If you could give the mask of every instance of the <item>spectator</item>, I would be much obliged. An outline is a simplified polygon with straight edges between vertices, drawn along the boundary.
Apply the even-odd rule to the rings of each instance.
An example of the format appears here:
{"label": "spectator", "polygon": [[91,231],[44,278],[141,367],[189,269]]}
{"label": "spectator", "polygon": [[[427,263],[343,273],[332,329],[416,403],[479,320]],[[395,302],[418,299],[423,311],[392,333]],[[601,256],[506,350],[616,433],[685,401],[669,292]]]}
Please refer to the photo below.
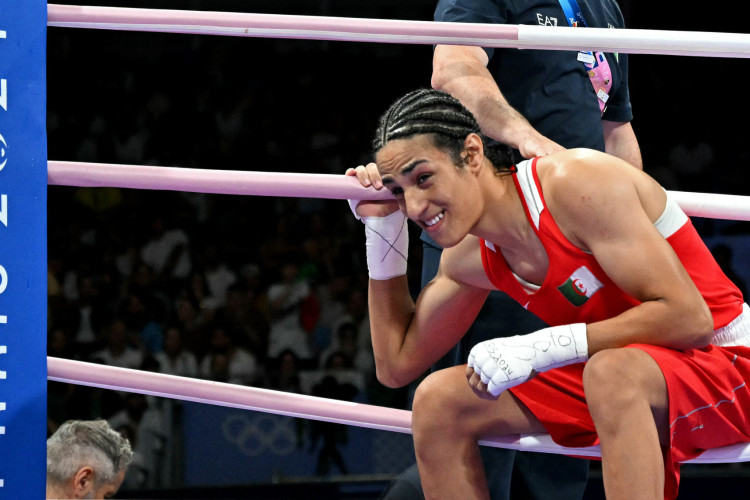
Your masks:
{"label": "spectator", "polygon": [[124,408],[110,417],[109,422],[113,429],[119,429],[128,426],[133,433],[133,449],[142,461],[142,483],[136,486],[140,488],[152,488],[159,484],[159,472],[162,464],[161,459],[168,441],[168,437],[163,430],[163,420],[161,411],[150,404],[148,399],[145,395],[136,393],[127,393],[124,398],[125,404]]}
{"label": "spectator", "polygon": [[263,307],[265,303],[258,296],[257,290],[242,283],[236,283],[228,287],[225,305],[216,311],[216,321],[226,325],[241,333],[239,340],[240,345],[246,348],[258,358],[259,362],[264,362],[268,346],[269,320],[267,312]]}
{"label": "spectator", "polygon": [[213,305],[214,309],[221,307],[226,303],[226,299],[228,288],[238,281],[238,277],[221,258],[219,248],[214,244],[209,244],[205,249],[203,253],[203,260],[204,272],[207,288],[214,301]]}
{"label": "spectator", "polygon": [[[91,416],[82,412],[89,411],[92,402],[86,398],[89,389],[82,386],[49,381],[47,385],[47,419],[48,435],[54,433],[63,422],[72,418],[85,418]],[[78,355],[70,339],[70,332],[63,328],[52,328],[47,334],[47,352],[48,356],[66,359],[78,359]]]}
{"label": "spectator", "polygon": [[[310,451],[314,451],[317,446],[318,440],[322,438],[322,445],[318,451],[316,474],[325,475],[329,473],[334,464],[342,474],[348,474],[348,468],[338,448],[338,444],[346,444],[348,440],[348,431],[345,425],[328,422],[313,420],[311,424]],[[338,382],[334,375],[325,375],[321,381],[312,388],[312,395],[318,397],[348,401],[352,401],[356,395],[358,391],[352,384]]]}
{"label": "spectator", "polygon": [[183,333],[183,337],[186,349],[199,356],[208,351],[209,342],[206,338],[207,329],[210,323],[210,318],[206,311],[201,308],[198,300],[189,289],[183,288],[177,292],[177,296],[174,300],[174,310],[175,322]]}
{"label": "spectator", "polygon": [[301,386],[298,360],[296,354],[291,350],[288,349],[281,352],[275,361],[270,367],[268,376],[266,382],[266,386],[271,389],[287,392],[298,393],[302,392]]}
{"label": "spectator", "polygon": [[[163,349],[163,331],[159,320],[164,316],[163,312],[154,310],[163,304],[152,296],[144,297],[137,293],[127,293],[118,310],[118,315],[126,326],[128,334],[128,342],[144,354],[151,354],[159,352]],[[147,302],[148,297],[153,300]]]}
{"label": "spectator", "polygon": [[346,310],[344,315],[340,316],[334,326],[334,332],[338,331],[341,325],[348,323],[355,325],[357,332],[357,342],[364,348],[370,349],[370,326],[369,315],[367,305],[367,294],[365,290],[356,286],[349,290],[346,305]]}
{"label": "spectator", "polygon": [[189,377],[198,377],[197,361],[195,355],[191,352],[185,349],[182,330],[176,325],[171,325],[166,328],[164,339],[164,348],[162,352],[158,352],[153,355],[159,363],[161,373]]}
{"label": "spectator", "polygon": [[311,292],[309,284],[305,281],[299,279],[299,266],[296,260],[290,259],[281,266],[281,279],[269,287],[267,292],[271,318],[269,337],[268,357],[274,359],[285,349],[293,350],[302,363],[306,365],[314,364],[315,356],[313,336],[302,327],[302,313],[304,301],[309,297]]}
{"label": "spectator", "polygon": [[208,282],[203,271],[195,269],[190,275],[188,279],[188,286],[191,294],[197,301],[199,307],[208,319],[213,319],[215,311],[220,304],[219,299],[213,295],[208,285]]}
{"label": "spectator", "polygon": [[358,338],[357,326],[349,321],[340,325],[332,342],[328,349],[321,353],[321,369],[330,362],[331,356],[336,354],[342,357],[346,362],[347,368],[356,370],[366,377],[374,370],[374,359],[371,350],[362,348]]}
{"label": "spectator", "polygon": [[111,498],[120,488],[133,455],[130,443],[103,420],[86,421],[78,420],[68,420],[47,440],[47,475],[46,498],[65,499],[93,498],[98,499]]}
{"label": "spectator", "polygon": [[152,234],[140,250],[140,258],[153,269],[160,283],[168,283],[175,279],[183,279],[187,278],[192,268],[192,264],[189,253],[189,239],[185,231],[176,227],[168,227],[163,215],[156,214],[152,217],[151,224]]}
{"label": "spectator", "polygon": [[127,342],[127,328],[124,322],[119,319],[115,319],[109,326],[105,335],[106,343],[104,348],[92,354],[92,359],[107,365],[124,368],[139,369],[143,360],[142,354],[137,350],[129,346]]}
{"label": "spectator", "polygon": [[334,327],[339,323],[339,319],[346,314],[347,304],[352,286],[352,273],[341,266],[332,266],[332,272],[326,281],[320,283],[316,288],[316,292],[320,305],[320,315],[318,319],[316,337],[319,348],[326,348],[331,342],[335,341],[335,332]]}
{"label": "spectator", "polygon": [[257,360],[250,352],[237,344],[237,332],[227,327],[216,323],[211,330],[210,339],[210,352],[201,360],[200,369],[201,376],[208,379],[238,384],[249,385],[255,384],[257,375]]}
{"label": "spectator", "polygon": [[104,303],[97,287],[95,277],[88,273],[77,273],[77,294],[72,302],[74,321],[76,325],[74,340],[77,349],[85,356],[102,346],[104,338],[102,330],[110,317],[111,312]]}

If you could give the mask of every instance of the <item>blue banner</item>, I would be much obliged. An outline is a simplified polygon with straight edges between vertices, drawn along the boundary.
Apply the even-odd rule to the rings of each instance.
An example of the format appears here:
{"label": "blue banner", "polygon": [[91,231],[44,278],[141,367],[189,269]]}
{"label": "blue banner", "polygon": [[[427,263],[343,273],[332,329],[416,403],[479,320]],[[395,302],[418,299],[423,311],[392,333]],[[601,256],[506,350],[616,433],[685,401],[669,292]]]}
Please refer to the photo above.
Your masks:
{"label": "blue banner", "polygon": [[0,499],[44,498],[46,469],[46,198],[47,174],[46,125],[46,41],[47,3],[41,0],[2,2],[0,9]]}
{"label": "blue banner", "polygon": [[318,476],[385,474],[398,474],[415,462],[411,435],[277,415],[196,403],[184,402],[182,412],[184,471],[183,484],[187,487],[242,485],[274,482],[282,478],[308,478]]}

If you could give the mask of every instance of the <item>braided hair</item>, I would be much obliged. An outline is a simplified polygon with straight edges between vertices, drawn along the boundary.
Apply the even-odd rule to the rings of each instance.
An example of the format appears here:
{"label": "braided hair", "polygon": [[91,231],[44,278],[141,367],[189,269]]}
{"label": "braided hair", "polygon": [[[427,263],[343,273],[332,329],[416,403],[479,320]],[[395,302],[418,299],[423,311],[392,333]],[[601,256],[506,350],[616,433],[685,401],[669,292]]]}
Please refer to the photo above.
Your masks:
{"label": "braided hair", "polygon": [[515,171],[511,149],[506,145],[490,140],[482,134],[475,118],[460,102],[446,92],[430,89],[419,89],[410,92],[394,102],[380,118],[373,143],[373,149],[375,154],[390,141],[423,134],[430,135],[436,147],[448,153],[455,164],[460,167],[463,163],[461,155],[464,149],[464,141],[469,134],[474,133],[481,137],[485,149],[484,153],[498,173],[506,173]]}

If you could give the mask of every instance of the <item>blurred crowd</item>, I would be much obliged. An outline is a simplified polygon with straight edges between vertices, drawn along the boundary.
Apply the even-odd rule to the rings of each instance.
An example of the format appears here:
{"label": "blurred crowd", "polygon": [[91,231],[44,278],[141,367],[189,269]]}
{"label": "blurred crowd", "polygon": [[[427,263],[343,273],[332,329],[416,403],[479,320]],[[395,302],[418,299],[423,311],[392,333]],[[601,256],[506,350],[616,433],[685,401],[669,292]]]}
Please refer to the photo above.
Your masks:
{"label": "blurred crowd", "polygon": [[[97,211],[90,206],[91,189],[51,189],[49,219],[48,321],[48,355],[122,367],[286,391],[311,394],[324,375],[331,375],[335,386],[348,384],[347,399],[403,406],[399,392],[386,389],[375,381],[366,302],[366,267],[360,260],[360,232],[350,225],[346,202],[331,202],[314,211],[302,211],[299,201],[216,197],[204,223],[196,219],[196,203],[205,197],[164,192],[147,194],[108,189],[108,208]],[[69,418],[106,418],[117,429],[145,447],[144,460],[153,467],[161,450],[154,442],[168,443],[180,431],[165,413],[161,399],[50,382],[48,404],[50,432]],[[138,486],[158,486],[149,477],[148,465]]]}
{"label": "blurred crowd", "polygon": [[[379,405],[405,407],[406,391],[387,389],[375,380],[367,310],[367,277],[361,224],[352,218],[346,201],[224,195],[164,191],[50,186],[48,190],[48,355],[116,366],[279,390],[340,397]],[[155,35],[128,34],[128,47],[116,60],[107,56],[122,35],[49,30],[48,158],[73,161],[211,169],[343,174],[346,166],[367,160],[374,119],[394,93],[348,106],[335,87],[349,84],[312,77],[318,71],[336,71],[342,55],[320,46],[314,60],[304,55],[310,48],[298,42],[258,41],[259,52],[243,53],[235,41],[216,38],[165,39],[157,54],[150,46]],[[179,440],[180,429],[174,403],[155,398],[50,382],[48,398],[49,433],[67,419],[104,418],[135,442],[136,458],[125,488],[170,486],[169,472],[157,470],[172,443]],[[297,63],[296,76],[280,79],[248,74],[243,61],[262,74],[274,66],[274,59],[291,50]],[[412,270],[419,272],[419,255]]]}

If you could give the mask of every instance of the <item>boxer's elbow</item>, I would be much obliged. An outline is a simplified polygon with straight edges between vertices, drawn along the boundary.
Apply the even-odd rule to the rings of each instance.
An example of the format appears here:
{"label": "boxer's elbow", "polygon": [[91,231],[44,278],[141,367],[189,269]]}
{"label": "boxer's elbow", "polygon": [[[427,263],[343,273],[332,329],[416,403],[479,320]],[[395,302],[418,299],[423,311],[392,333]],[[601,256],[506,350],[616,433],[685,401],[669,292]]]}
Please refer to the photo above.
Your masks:
{"label": "boxer's elbow", "polygon": [[697,349],[702,348],[710,344],[714,335],[714,323],[713,316],[708,306],[703,299],[695,302],[689,306],[683,308],[681,312],[678,316],[680,319],[674,322],[681,326],[676,329],[683,343],[680,347],[684,349]]}
{"label": "boxer's elbow", "polygon": [[403,387],[407,385],[418,378],[424,370],[417,370],[404,364],[389,362],[379,362],[376,358],[376,378],[381,384],[389,388],[395,389]]}
{"label": "boxer's elbow", "polygon": [[702,307],[696,308],[693,314],[693,325],[694,323],[693,333],[691,336],[694,348],[701,348],[707,346],[713,339],[714,333],[714,322],[712,314],[708,306],[703,302]]}

